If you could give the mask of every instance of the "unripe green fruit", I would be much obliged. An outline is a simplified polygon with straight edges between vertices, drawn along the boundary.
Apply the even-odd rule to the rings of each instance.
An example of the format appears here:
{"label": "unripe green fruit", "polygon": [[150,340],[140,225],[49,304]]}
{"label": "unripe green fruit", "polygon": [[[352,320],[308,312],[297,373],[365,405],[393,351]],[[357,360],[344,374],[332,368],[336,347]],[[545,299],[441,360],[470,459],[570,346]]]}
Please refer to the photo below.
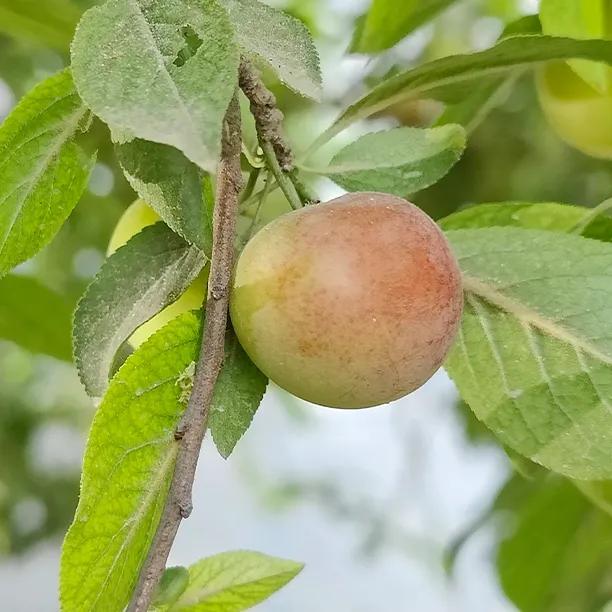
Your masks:
{"label": "unripe green fruit", "polygon": [[119,220],[110,239],[106,255],[110,256],[123,246],[134,236],[147,227],[155,224],[161,220],[158,214],[147,204],[143,200],[138,199],[127,208]]}
{"label": "unripe green fruit", "polygon": [[538,70],[536,80],[537,88],[541,106],[550,125],[563,140],[583,153],[594,157],[612,159],[612,93],[600,94],[582,79],[563,61],[549,62]]}
{"label": "unripe green fruit", "polygon": [[[130,338],[130,343],[135,349],[144,343],[147,339],[173,319],[186,312],[200,308],[204,301],[209,271],[208,264],[182,296],[136,330]],[[148,226],[155,224],[161,220],[157,213],[142,200],[136,200],[125,212],[119,221],[111,238],[108,249],[109,256],[125,244],[135,235]]]}
{"label": "unripe green fruit", "polygon": [[399,398],[420,387],[440,367],[455,337],[462,311],[463,300],[460,271],[446,239],[436,224],[422,210],[398,197],[376,193],[350,194],[319,206],[302,209],[282,216],[265,227],[248,243],[238,261],[231,298],[231,320],[242,345],[257,366],[278,385],[304,400],[330,407],[359,408],[383,404]]}

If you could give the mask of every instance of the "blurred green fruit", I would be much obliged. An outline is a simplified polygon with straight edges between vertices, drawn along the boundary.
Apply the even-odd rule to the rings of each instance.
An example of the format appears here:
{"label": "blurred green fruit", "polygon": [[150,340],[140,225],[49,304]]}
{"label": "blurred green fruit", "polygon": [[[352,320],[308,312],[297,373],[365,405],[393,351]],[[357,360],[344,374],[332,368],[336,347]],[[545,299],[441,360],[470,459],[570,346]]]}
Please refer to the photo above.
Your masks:
{"label": "blurred green fruit", "polygon": [[593,157],[608,159],[612,158],[612,93],[600,94],[574,72],[565,61],[549,62],[538,70],[536,78],[537,88],[541,106],[548,121],[556,133],[567,143],[582,152]]}

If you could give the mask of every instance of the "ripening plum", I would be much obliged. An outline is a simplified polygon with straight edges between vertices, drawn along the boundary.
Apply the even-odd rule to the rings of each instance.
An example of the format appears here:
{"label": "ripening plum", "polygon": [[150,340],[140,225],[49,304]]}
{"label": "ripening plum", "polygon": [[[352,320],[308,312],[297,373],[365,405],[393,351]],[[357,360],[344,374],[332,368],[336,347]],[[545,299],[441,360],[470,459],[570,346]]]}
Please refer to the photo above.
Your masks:
{"label": "ripening plum", "polygon": [[460,271],[446,239],[436,224],[422,210],[398,197],[377,193],[354,193],[319,206],[301,209],[276,219],[259,232],[246,246],[237,264],[231,298],[231,320],[242,345],[257,366],[276,384],[302,399],[325,406],[341,408],[364,408],[393,401],[422,386],[442,364],[455,336],[462,312],[463,300]]}
{"label": "ripening plum", "polygon": [[612,159],[612,93],[601,94],[594,89],[574,72],[565,61],[557,61],[548,63],[538,70],[536,81],[540,104],[550,125],[565,142],[582,152],[593,157]]}
{"label": "ripening plum", "polygon": [[[177,301],[171,304],[135,331],[130,339],[130,343],[134,348],[138,347],[157,331],[176,317],[188,311],[197,309],[202,306],[207,289],[207,282],[209,270],[208,264],[197,278]],[[157,213],[142,200],[136,200],[125,212],[119,221],[111,238],[108,249],[109,256],[125,244],[135,235],[148,226],[155,224],[161,220]]]}

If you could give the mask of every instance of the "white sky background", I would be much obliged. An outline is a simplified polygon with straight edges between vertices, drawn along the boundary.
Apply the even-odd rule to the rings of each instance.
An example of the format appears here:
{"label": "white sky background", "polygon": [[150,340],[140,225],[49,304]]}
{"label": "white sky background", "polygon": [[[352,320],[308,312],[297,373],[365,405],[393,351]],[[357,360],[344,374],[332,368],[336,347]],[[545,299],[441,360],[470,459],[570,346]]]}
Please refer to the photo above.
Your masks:
{"label": "white sky background", "polygon": [[[208,441],[200,466],[195,488],[195,514],[182,526],[170,562],[186,565],[214,552],[247,548],[305,562],[307,568],[290,586],[258,608],[264,612],[470,612],[508,612],[514,609],[499,591],[493,565],[493,534],[485,530],[472,538],[460,556],[454,580],[446,578],[440,562],[440,551],[481,513],[508,472],[507,462],[501,450],[488,447],[475,448],[466,443],[452,406],[457,396],[451,383],[442,372],[420,391],[393,405],[357,412],[344,412],[303,405],[288,412],[285,399],[279,392],[268,393],[252,428],[228,463],[220,459]],[[0,564],[0,587],[4,609],[17,612],[57,610],[57,577],[60,541],[45,543],[23,557]],[[342,504],[372,518],[354,517],[352,512],[318,497],[276,510],[263,503],[262,491],[292,480],[306,482],[331,481],[337,484]],[[340,59],[346,45],[322,50],[326,86],[342,92],[365,64],[362,59]],[[354,13],[367,2],[330,0],[329,9],[339,19],[343,11]],[[0,118],[7,112],[13,102],[9,91],[0,83]],[[381,546],[368,556],[363,550],[369,535],[376,532]],[[57,435],[56,448],[47,439],[46,453],[65,453],[66,440]],[[525,13],[537,10],[537,0],[524,0]],[[378,532],[376,518],[386,518]],[[72,442],[77,457],[80,442]],[[327,186],[330,197],[337,191]]]}

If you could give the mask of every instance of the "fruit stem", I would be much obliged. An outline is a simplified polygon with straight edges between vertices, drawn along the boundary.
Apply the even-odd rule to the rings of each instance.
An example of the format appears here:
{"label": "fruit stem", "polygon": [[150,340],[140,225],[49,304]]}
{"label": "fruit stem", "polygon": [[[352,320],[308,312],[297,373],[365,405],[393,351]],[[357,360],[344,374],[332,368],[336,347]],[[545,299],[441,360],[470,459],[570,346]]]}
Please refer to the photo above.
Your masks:
{"label": "fruit stem", "polygon": [[282,130],[284,115],[278,108],[276,97],[265,85],[261,79],[260,74],[250,61],[243,57],[241,61],[239,83],[242,90],[250,103],[251,112],[255,121],[259,142],[267,164],[294,210],[308,204],[312,204],[319,201],[300,180],[294,161],[294,156],[290,146],[284,137]]}
{"label": "fruit stem", "polygon": [[260,215],[269,194],[272,181],[272,178],[268,172],[265,178],[265,186],[261,193],[255,213],[244,241],[244,246],[254,235],[259,223]]}
{"label": "fruit stem", "polygon": [[201,350],[195,372],[192,391],[188,405],[175,433],[177,458],[168,496],[152,543],[140,573],[139,579],[127,612],[147,612],[165,568],[169,553],[182,520],[188,518],[192,511],[192,488],[201,447],[207,428],[214,389],[223,363],[231,278],[234,262],[234,243],[240,191],[242,187],[241,156],[241,119],[237,91],[226,113],[224,124],[221,159],[218,167],[216,203],[214,213],[213,244],[210,274],[203,326]]}
{"label": "fruit stem", "polygon": [[262,168],[254,168],[250,173],[247,185],[241,196],[240,200],[240,204],[244,204],[253,194],[255,188]]}
{"label": "fruit stem", "polygon": [[261,145],[269,170],[271,171],[292,208],[296,210],[304,206],[299,194],[289,175],[282,170],[271,142],[261,140]]}

